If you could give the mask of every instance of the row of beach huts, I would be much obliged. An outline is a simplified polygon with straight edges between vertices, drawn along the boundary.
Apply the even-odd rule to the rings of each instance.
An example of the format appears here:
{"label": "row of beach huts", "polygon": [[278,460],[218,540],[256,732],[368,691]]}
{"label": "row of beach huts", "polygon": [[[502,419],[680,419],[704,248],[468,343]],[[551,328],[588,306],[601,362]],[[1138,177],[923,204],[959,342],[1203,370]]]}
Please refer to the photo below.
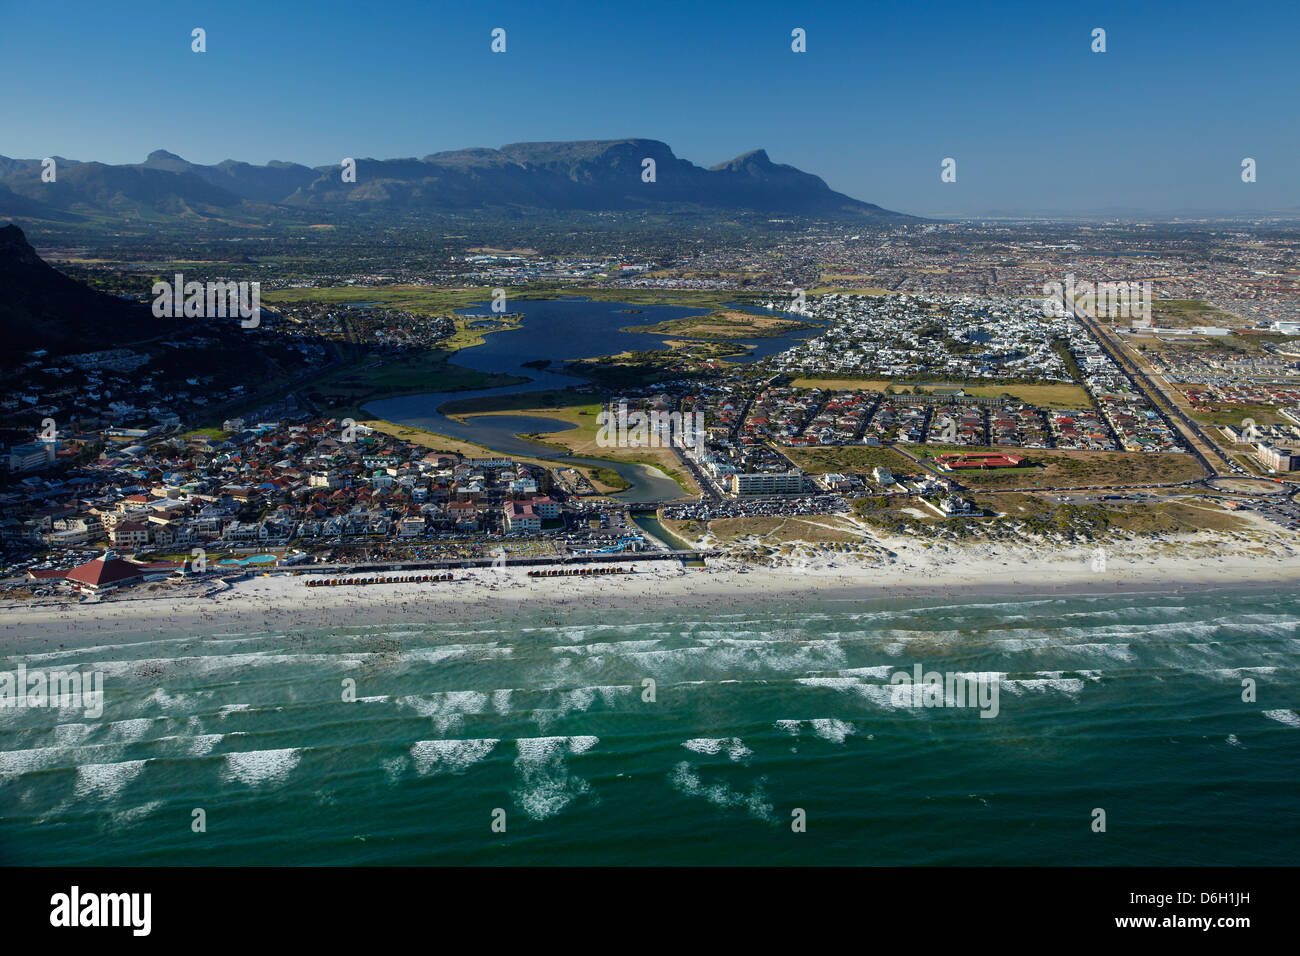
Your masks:
{"label": "row of beach huts", "polygon": [[576,568],[563,568],[539,570],[531,570],[527,572],[529,577],[591,576],[635,573],[633,568],[616,567]]}
{"label": "row of beach huts", "polygon": [[450,573],[442,574],[417,574],[388,577],[311,578],[304,583],[309,587],[326,587],[408,583],[432,583],[453,581],[455,577]]}

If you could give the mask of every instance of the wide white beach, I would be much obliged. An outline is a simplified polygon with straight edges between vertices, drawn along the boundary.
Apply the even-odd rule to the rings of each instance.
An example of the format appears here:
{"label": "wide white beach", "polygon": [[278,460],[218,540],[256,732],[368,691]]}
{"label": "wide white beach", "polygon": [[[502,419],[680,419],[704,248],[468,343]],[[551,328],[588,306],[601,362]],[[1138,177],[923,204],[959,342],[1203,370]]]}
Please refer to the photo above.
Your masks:
{"label": "wide white beach", "polygon": [[706,567],[684,567],[673,561],[629,561],[630,574],[595,577],[528,578],[526,567],[456,570],[454,582],[307,588],[310,573],[245,577],[223,590],[169,584],[145,585],[103,599],[0,603],[0,652],[31,652],[45,648],[100,645],[156,633],[275,632],[430,621],[508,619],[525,613],[550,612],[557,619],[599,620],[599,610],[634,612],[661,606],[734,607],[751,613],[777,601],[960,600],[976,595],[1013,597],[1269,587],[1292,588],[1300,583],[1300,552],[1280,538],[1225,540],[1221,535],[1201,534],[1153,542],[1107,543],[1103,567],[1096,560],[1095,545],[1066,548],[980,544],[932,545],[911,540],[887,541],[893,556],[866,560],[834,552],[814,552],[795,563],[772,567],[748,565],[726,558],[711,559]]}

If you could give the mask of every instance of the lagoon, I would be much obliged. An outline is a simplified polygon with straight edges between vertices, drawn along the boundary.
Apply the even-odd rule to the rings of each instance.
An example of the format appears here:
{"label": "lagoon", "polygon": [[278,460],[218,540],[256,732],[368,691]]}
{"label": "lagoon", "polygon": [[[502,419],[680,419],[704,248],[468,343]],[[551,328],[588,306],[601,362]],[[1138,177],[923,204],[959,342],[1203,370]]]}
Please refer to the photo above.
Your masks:
{"label": "lagoon", "polygon": [[[634,351],[667,349],[666,340],[678,336],[620,331],[625,325],[644,325],[705,314],[709,310],[677,306],[636,306],[640,314],[627,314],[630,304],[575,298],[553,300],[517,300],[510,303],[510,310],[522,316],[519,327],[486,335],[483,344],[458,351],[455,364],[490,374],[504,374],[531,379],[527,383],[492,388],[409,395],[367,403],[363,410],[376,417],[483,445],[504,454],[562,460],[566,463],[592,464],[614,469],[633,486],[615,497],[631,502],[678,497],[684,494],[679,486],[659,470],[645,466],[568,456],[551,448],[514,437],[517,433],[558,431],[573,427],[565,422],[533,416],[475,416],[462,423],[444,415],[439,409],[448,402],[574,387],[584,381],[574,376],[523,365],[545,359],[560,367],[567,361]],[[784,350],[817,333],[817,329],[803,329],[780,336],[741,341],[755,348],[735,361],[752,362]],[[462,315],[482,315],[491,305],[486,301],[458,311]],[[775,314],[768,310],[742,307],[756,314]]]}

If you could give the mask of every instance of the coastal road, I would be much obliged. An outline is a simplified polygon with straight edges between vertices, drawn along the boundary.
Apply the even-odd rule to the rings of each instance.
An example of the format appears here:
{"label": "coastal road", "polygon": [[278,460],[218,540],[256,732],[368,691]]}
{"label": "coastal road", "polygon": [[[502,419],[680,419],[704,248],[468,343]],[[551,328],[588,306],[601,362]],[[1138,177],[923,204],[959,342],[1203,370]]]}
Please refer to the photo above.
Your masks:
{"label": "coastal road", "polygon": [[1224,472],[1231,474],[1238,468],[1224,455],[1215,442],[1206,435],[1200,426],[1182,411],[1173,399],[1164,392],[1137,363],[1124,355],[1122,346],[1112,340],[1109,332],[1093,317],[1080,311],[1075,302],[1065,302],[1072,314],[1087,329],[1110,359],[1118,366],[1168,424],[1179,432],[1191,452],[1208,472],[1208,477],[1215,477]]}

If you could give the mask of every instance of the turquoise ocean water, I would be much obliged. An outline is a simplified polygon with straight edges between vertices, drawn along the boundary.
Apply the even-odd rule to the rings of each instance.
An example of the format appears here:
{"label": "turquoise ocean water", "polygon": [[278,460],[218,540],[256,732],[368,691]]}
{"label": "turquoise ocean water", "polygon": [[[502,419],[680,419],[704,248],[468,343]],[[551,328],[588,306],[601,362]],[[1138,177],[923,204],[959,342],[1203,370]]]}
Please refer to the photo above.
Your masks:
{"label": "turquoise ocean water", "polygon": [[[1,647],[0,668],[97,669],[106,674],[104,715],[33,708],[0,710],[0,864],[405,864],[564,865],[1293,864],[1300,860],[1300,685],[1300,598],[1258,590],[1132,596],[969,599],[971,603],[777,602],[751,613],[645,604],[620,613],[526,614],[498,623],[439,620],[305,632],[121,635],[118,644],[30,654],[20,645]],[[999,714],[989,720],[970,708],[913,708],[893,700],[889,675],[921,663],[926,671],[998,672]],[[1257,700],[1242,701],[1242,679],[1254,679]],[[1106,833],[1092,832],[1094,808],[1106,813]],[[196,807],[206,814],[206,833],[192,828]],[[356,681],[355,701],[343,700],[346,679]],[[806,817],[806,832],[791,829],[796,810]]]}

